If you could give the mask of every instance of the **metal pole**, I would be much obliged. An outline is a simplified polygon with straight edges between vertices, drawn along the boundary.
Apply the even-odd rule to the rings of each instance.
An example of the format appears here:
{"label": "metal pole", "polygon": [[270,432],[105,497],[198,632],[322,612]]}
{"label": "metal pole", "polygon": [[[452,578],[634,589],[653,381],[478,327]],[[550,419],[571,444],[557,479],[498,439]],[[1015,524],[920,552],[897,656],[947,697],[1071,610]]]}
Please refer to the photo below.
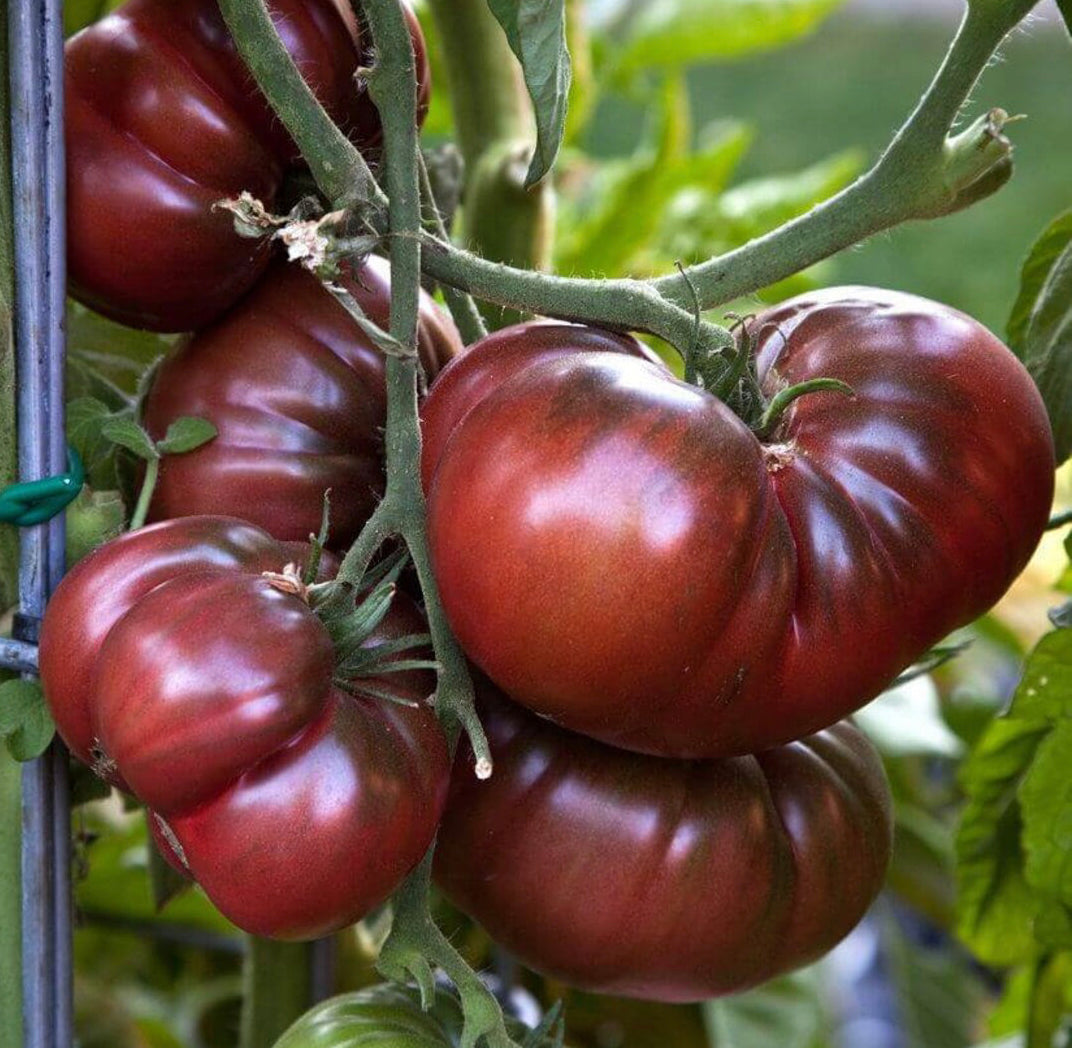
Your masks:
{"label": "metal pole", "polygon": [[[65,442],[63,404],[65,260],[62,13],[60,0],[19,0],[8,7],[11,62],[12,174],[16,278],[15,315],[19,468],[20,480],[32,480],[65,470]],[[70,830],[67,754],[57,743],[43,757],[24,768],[22,832],[24,1048],[67,1048],[73,1041],[70,879]],[[64,566],[63,519],[21,531],[19,580],[22,623],[16,640],[32,644],[49,594],[62,575]]]}

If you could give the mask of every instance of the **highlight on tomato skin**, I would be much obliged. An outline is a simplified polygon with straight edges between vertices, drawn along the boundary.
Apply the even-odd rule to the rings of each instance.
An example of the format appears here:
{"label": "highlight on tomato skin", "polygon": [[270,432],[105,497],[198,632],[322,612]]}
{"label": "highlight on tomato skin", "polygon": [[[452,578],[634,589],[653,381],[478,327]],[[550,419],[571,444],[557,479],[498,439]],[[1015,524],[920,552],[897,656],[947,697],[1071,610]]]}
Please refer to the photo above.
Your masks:
{"label": "highlight on tomato skin", "polygon": [[450,899],[524,964],[544,974],[590,992],[666,1001],[694,1001],[739,991],[818,958],[855,927],[882,887],[892,844],[892,801],[880,760],[864,736],[846,721],[794,743],[751,756],[707,761],[681,761],[628,753],[562,729],[521,709],[487,685],[481,689],[481,712],[495,759],[495,773],[484,783],[473,777],[471,753],[459,750],[436,852],[434,878]]}
{"label": "highlight on tomato skin", "polygon": [[[174,332],[196,330],[215,318],[253,285],[271,258],[267,242],[237,235],[231,214],[215,205],[248,191],[271,211],[287,170],[301,159],[295,145],[247,73],[214,0],[129,0],[118,10],[69,39],[65,52],[68,271],[71,294],[104,315],[135,327]],[[273,0],[267,5],[287,49],[329,114],[362,150],[376,151],[383,136],[377,111],[354,73],[369,62],[368,46],[347,4],[334,0]],[[410,18],[425,113],[430,85],[426,51],[419,25],[410,11]]]}
{"label": "highlight on tomato skin", "polygon": [[[132,793],[149,807],[168,860],[197,881],[226,918],[252,934],[285,939],[311,939],[349,925],[386,899],[429,848],[445,801],[450,766],[445,739],[426,701],[435,686],[429,670],[374,671],[366,683],[381,699],[337,684],[331,635],[300,595],[281,590],[265,575],[302,562],[309,550],[230,517],[184,517],[129,532],[92,553],[66,575],[47,607],[41,633],[40,670],[47,701],[61,736],[75,755],[108,781]],[[397,593],[383,620],[362,644],[368,649],[426,632],[425,621],[409,599]]]}
{"label": "highlight on tomato skin", "polygon": [[754,752],[814,733],[867,703],[931,646],[991,608],[1027,563],[1047,522],[1054,490],[1054,450],[1048,418],[1034,383],[1010,351],[976,321],[947,307],[910,295],[867,288],[839,288],[793,299],[756,318],[753,326],[759,378],[766,394],[815,378],[839,379],[853,390],[813,392],[793,402],[777,427],[762,440],[718,399],[673,377],[666,367],[625,352],[591,352],[568,327],[517,326],[476,345],[446,372],[423,406],[426,439],[423,464],[432,558],[447,616],[466,654],[513,699],[569,728],[619,747],[666,756],[702,758]]}
{"label": "highlight on tomato skin", "polygon": [[[214,324],[180,342],[158,366],[142,403],[142,421],[154,440],[163,437],[170,423],[183,416],[204,417],[216,425],[217,437],[196,451],[164,458],[150,508],[150,520],[202,514],[223,514],[245,518],[280,539],[299,541],[319,531],[324,494],[330,488],[330,547],[341,550],[350,545],[378,503],[384,487],[383,430],[386,423],[385,357],[317,278],[297,267],[277,262],[255,289]],[[429,380],[465,348],[451,318],[422,291],[418,319],[418,348],[423,369]],[[391,269],[386,261],[373,255],[355,274],[339,279],[374,323],[388,327]]]}

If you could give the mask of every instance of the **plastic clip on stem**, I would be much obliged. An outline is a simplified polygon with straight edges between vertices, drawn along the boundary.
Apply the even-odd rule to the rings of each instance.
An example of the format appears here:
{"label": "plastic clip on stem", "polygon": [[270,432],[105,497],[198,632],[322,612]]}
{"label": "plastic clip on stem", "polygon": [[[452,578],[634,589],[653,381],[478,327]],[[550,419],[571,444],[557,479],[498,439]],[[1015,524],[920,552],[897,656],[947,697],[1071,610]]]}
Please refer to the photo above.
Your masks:
{"label": "plastic clip on stem", "polygon": [[11,485],[0,491],[0,522],[12,524],[18,527],[28,527],[44,523],[61,513],[79,494],[84,484],[85,476],[82,460],[73,446],[67,445],[67,472],[38,480]]}

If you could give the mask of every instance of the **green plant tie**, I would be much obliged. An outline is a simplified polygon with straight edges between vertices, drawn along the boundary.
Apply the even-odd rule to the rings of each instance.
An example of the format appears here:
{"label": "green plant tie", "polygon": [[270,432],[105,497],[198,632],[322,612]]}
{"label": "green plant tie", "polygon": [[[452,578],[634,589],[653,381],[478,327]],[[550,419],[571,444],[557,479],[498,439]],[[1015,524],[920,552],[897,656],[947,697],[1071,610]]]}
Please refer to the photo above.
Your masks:
{"label": "green plant tie", "polygon": [[67,445],[67,473],[33,481],[11,485],[0,491],[0,521],[20,527],[28,527],[43,523],[56,516],[77,497],[83,486],[85,477],[84,467],[81,459],[74,447]]}

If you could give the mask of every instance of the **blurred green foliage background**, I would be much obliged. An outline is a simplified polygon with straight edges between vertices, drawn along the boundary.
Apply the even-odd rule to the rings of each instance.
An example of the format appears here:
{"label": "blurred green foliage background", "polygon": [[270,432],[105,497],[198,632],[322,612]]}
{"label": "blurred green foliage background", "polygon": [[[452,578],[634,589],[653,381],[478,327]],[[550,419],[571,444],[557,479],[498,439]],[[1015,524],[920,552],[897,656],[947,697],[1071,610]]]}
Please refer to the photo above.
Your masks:
{"label": "blurred green foliage background", "polygon": [[[1016,147],[1016,173],[1008,186],[979,205],[935,223],[918,223],[900,228],[836,258],[822,282],[859,282],[921,293],[966,310],[1000,333],[1016,295],[1019,264],[1042,227],[1058,212],[1072,206],[1072,60],[1068,40],[1058,22],[1036,23],[1015,33],[974,92],[973,116],[995,105],[1027,118],[1008,129]],[[869,161],[877,155],[910,110],[935,70],[955,27],[941,18],[885,15],[877,20],[842,10],[800,43],[763,54],[690,70],[687,81],[695,129],[725,118],[746,121],[756,133],[751,147],[742,160],[734,181],[797,171],[853,146],[862,149]],[[596,156],[629,153],[644,122],[642,107],[621,95],[605,98],[589,128],[585,146]]]}

